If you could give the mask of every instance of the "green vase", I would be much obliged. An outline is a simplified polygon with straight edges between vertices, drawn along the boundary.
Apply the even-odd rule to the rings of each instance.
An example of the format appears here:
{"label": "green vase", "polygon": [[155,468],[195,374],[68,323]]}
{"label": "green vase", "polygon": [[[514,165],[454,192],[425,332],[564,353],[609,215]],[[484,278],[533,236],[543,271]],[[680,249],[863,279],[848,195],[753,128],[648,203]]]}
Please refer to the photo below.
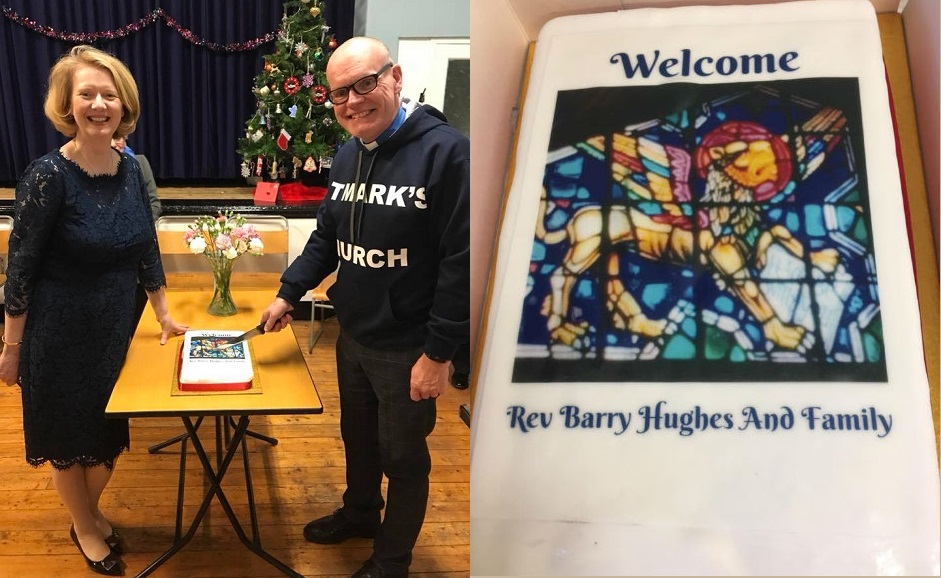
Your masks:
{"label": "green vase", "polygon": [[216,316],[228,316],[233,315],[238,311],[231,295],[230,286],[231,275],[234,261],[221,255],[205,255],[210,263],[213,275],[214,286],[213,295],[208,308],[209,314]]}

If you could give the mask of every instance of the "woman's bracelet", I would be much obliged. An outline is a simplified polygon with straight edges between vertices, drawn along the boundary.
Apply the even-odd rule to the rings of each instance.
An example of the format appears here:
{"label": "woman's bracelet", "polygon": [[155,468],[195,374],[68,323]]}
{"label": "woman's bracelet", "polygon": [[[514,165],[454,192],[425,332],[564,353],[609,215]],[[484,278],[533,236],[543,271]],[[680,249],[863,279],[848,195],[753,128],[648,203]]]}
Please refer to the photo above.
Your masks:
{"label": "woman's bracelet", "polygon": [[5,336],[0,335],[0,340],[4,345],[8,345],[15,346],[19,345],[22,343],[22,339],[18,341],[7,341],[5,337]]}

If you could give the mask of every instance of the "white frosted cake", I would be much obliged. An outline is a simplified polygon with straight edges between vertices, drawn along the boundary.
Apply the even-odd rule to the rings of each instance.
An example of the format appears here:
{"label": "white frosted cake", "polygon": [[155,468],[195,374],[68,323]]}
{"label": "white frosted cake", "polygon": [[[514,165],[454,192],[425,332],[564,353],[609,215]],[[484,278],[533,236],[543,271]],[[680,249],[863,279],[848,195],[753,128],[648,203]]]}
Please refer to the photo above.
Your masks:
{"label": "white frosted cake", "polygon": [[863,0],[821,0],[764,5],[644,9],[558,18],[545,25],[536,44],[492,279],[472,432],[471,573],[475,575],[814,575],[939,574],[939,480],[915,288],[879,32],[872,4]]}
{"label": "white frosted cake", "polygon": [[220,347],[230,337],[240,335],[240,331],[222,331],[190,330],[185,333],[182,347],[179,379],[181,391],[223,391],[247,389],[251,387],[253,376],[253,367],[247,342],[240,342],[230,346]]}

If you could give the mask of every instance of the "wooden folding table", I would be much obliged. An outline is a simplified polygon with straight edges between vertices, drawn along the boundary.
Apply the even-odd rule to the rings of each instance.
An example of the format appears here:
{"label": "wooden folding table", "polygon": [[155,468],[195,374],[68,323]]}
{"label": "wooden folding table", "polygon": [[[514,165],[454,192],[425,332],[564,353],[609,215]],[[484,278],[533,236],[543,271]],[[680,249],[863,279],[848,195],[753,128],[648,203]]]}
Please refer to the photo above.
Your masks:
{"label": "wooden folding table", "polygon": [[[245,546],[289,576],[302,576],[261,548],[247,449],[243,443],[251,415],[323,413],[323,406],[292,329],[266,334],[253,340],[252,347],[260,393],[231,393],[208,395],[173,395],[173,380],[182,336],[172,337],[164,347],[159,344],[160,329],[152,310],[148,307],[132,340],[126,361],[106,409],[108,417],[180,417],[188,435],[182,439],[175,534],[172,546],[137,576],[142,577],[151,573],[190,541],[207,512],[213,497],[217,498],[241,541]],[[166,292],[170,310],[175,320],[200,330],[246,330],[258,324],[261,313],[274,297],[274,290],[233,290],[233,296],[239,312],[231,317],[211,317],[206,310],[212,292],[186,290]],[[186,532],[181,531],[187,441],[191,441],[210,484],[196,515]],[[243,453],[252,535],[248,537],[235,515],[222,486],[224,474],[240,446]],[[216,418],[217,461],[214,468],[199,437],[199,423],[207,416]],[[221,424],[238,419],[230,440],[223,444],[221,440]]]}

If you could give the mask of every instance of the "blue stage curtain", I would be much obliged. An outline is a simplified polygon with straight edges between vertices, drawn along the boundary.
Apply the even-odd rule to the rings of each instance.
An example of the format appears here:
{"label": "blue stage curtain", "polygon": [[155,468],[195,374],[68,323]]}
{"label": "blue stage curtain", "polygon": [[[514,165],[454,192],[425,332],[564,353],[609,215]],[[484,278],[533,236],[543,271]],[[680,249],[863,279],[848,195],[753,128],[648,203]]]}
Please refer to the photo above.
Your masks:
{"label": "blue stage curtain", "polygon": [[[115,55],[128,65],[137,80],[141,98],[142,115],[136,131],[127,141],[133,150],[148,156],[158,180],[201,182],[240,179],[241,158],[236,151],[237,139],[244,134],[245,122],[257,105],[252,91],[253,79],[262,69],[264,56],[273,51],[274,41],[245,52],[216,52],[188,41],[159,17],[153,24],[129,36],[90,43]],[[283,13],[282,3],[261,0],[72,0],[0,0],[0,4],[43,26],[49,26],[58,32],[90,33],[118,29],[143,18],[158,8],[204,41],[225,44],[247,42],[278,29]],[[49,68],[77,42],[67,42],[47,37],[0,15],[0,183],[9,186],[19,178],[30,161],[62,145],[67,139],[52,128],[42,111]],[[328,20],[334,32],[348,26]],[[341,15],[352,22],[352,12]]]}

